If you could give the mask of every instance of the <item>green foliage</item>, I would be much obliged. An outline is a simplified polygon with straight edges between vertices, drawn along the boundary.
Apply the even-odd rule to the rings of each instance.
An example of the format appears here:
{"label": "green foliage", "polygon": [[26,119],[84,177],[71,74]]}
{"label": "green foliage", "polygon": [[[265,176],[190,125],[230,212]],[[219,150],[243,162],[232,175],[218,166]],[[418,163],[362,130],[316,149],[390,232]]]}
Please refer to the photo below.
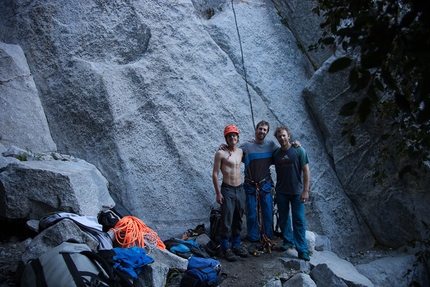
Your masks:
{"label": "green foliage", "polygon": [[28,149],[26,149],[26,152],[22,152],[16,155],[15,154],[15,159],[16,158],[21,161],[37,160],[38,161],[43,159],[41,158],[45,155],[41,153],[35,154],[34,154]]}
{"label": "green foliage", "polygon": [[384,161],[396,160],[402,163],[398,173],[400,179],[407,173],[418,177],[428,170],[430,158],[430,2],[419,0],[319,0],[314,12],[325,17],[321,26],[325,31],[316,45],[310,46],[310,50],[329,45],[345,50],[347,55],[358,53],[357,59],[347,56],[337,59],[331,65],[328,71],[334,73],[349,68],[349,83],[351,91],[355,92],[356,99],[344,104],[339,114],[350,119],[346,124],[342,135],[347,135],[351,144],[355,145],[354,129],[357,125],[365,123],[370,117],[375,120],[375,131],[381,135],[380,160],[374,175],[377,183],[385,177]]}
{"label": "green foliage", "polygon": [[348,57],[343,57],[335,60],[330,66],[328,71],[331,73],[337,72],[346,68],[351,64],[352,60]]}
{"label": "green foliage", "polygon": [[16,157],[18,160],[23,161],[27,161],[27,156],[28,158],[27,154],[26,154],[20,153],[22,154],[18,154]]}

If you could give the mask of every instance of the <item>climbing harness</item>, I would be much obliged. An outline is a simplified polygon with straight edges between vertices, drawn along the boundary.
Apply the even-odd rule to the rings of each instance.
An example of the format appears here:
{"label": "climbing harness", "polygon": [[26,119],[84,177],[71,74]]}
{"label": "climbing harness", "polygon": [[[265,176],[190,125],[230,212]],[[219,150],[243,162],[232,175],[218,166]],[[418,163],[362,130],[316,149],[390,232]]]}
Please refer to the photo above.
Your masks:
{"label": "climbing harness", "polygon": [[259,221],[258,219],[260,234],[263,230],[261,238],[261,248],[264,252],[269,253],[271,253],[273,246],[276,245],[276,242],[267,237],[266,232],[266,226],[264,225],[264,221],[262,213],[262,209],[260,200],[262,196],[272,196],[267,194],[261,195],[259,194],[260,188],[259,189],[260,184],[258,182],[256,185],[256,196],[258,196],[258,202],[257,206],[259,214]]}
{"label": "climbing harness", "polygon": [[246,83],[246,89],[248,96],[250,105],[252,121],[254,129],[255,129],[255,123],[252,104],[251,95],[248,87],[248,83],[246,70],[244,62],[243,50],[242,45],[240,34],[237,21],[236,13],[234,7],[234,3],[233,5],[234,0],[231,0],[232,9],[234,16],[236,29],[239,41],[241,56],[242,65],[245,83]]}
{"label": "climbing harness", "polygon": [[276,242],[267,237],[262,213],[261,202],[261,197],[266,196],[272,196],[267,193],[262,195],[260,193],[260,186],[270,180],[270,178],[265,178],[257,183],[253,181],[248,179],[244,179],[247,183],[255,187],[256,203],[256,210],[259,234],[263,234],[260,239],[260,246],[255,246],[254,250],[251,250],[254,256],[259,256],[262,252],[271,253],[274,245],[276,245]]}

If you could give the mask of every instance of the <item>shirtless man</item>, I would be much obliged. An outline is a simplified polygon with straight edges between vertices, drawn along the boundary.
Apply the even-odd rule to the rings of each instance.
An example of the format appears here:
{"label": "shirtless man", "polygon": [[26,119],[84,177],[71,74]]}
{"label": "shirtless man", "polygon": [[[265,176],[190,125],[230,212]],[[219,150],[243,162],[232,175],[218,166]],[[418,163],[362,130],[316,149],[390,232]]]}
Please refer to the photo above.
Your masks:
{"label": "shirtless man", "polygon": [[[216,194],[216,200],[220,207],[221,215],[220,222],[220,230],[219,232],[221,249],[225,259],[232,262],[237,260],[237,256],[248,257],[248,252],[241,244],[242,217],[244,213],[245,203],[245,193],[243,188],[241,172],[241,165],[243,153],[242,149],[237,147],[239,140],[239,129],[234,125],[227,125],[224,130],[224,135],[227,145],[227,150],[218,150],[215,155],[212,176],[213,183]],[[219,183],[218,177],[220,170],[222,174],[222,183],[220,187]]]}

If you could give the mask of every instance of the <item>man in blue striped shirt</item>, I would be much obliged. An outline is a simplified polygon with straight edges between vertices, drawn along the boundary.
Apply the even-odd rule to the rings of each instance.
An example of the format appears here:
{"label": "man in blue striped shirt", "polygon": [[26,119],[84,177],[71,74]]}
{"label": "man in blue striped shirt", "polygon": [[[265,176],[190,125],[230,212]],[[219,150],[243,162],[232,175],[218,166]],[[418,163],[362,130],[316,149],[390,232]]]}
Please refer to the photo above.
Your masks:
{"label": "man in blue striped shirt", "polygon": [[[255,139],[251,142],[247,141],[238,146],[243,150],[243,160],[245,164],[244,177],[244,187],[246,194],[247,230],[247,237],[250,242],[259,242],[264,235],[272,240],[273,200],[272,193],[273,187],[273,183],[270,172],[270,166],[272,163],[272,154],[278,148],[278,144],[271,140],[264,139],[270,130],[270,124],[263,120],[258,123],[255,129]],[[261,215],[261,227],[259,220]],[[259,212],[261,212],[259,217]]]}

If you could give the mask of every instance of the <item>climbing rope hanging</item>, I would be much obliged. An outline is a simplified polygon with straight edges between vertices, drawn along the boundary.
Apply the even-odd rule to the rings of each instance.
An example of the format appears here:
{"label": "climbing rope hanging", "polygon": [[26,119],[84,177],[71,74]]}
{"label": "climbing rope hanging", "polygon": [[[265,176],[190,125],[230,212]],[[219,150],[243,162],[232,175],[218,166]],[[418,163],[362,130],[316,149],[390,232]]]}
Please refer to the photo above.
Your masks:
{"label": "climbing rope hanging", "polygon": [[236,28],[239,42],[240,48],[241,58],[243,70],[244,78],[246,86],[246,90],[248,95],[250,106],[252,120],[254,130],[255,128],[255,123],[253,110],[252,101],[250,93],[248,86],[247,75],[244,60],[242,44],[239,30],[237,20],[236,14],[234,6],[234,0],[231,0],[232,10],[234,15],[235,23]]}

